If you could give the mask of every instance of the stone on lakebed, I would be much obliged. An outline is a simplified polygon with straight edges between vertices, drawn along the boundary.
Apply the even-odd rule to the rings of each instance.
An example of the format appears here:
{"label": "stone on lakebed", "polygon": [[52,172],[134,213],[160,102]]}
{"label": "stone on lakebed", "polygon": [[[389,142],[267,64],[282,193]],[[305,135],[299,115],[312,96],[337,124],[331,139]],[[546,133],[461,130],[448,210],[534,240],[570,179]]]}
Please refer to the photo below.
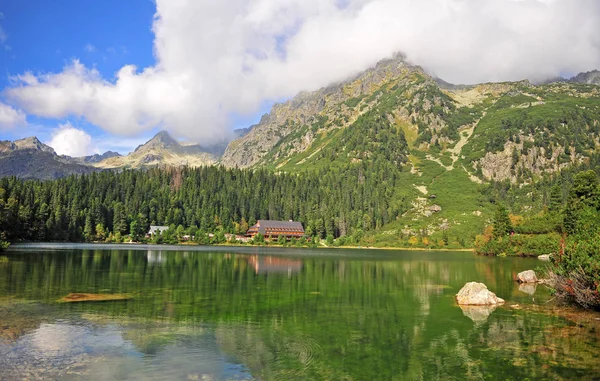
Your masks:
{"label": "stone on lakebed", "polygon": [[504,304],[504,300],[498,297],[492,292],[488,290],[486,285],[482,283],[474,282],[469,282],[460,290],[456,296],[457,302],[460,305],[493,305]]}

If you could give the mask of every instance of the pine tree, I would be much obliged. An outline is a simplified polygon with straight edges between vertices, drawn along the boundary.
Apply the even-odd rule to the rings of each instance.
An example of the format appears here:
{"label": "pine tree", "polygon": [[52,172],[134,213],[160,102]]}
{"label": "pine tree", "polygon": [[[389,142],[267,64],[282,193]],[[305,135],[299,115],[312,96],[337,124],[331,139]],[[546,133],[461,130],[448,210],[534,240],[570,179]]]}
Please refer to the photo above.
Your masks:
{"label": "pine tree", "polygon": [[493,227],[493,234],[494,238],[497,238],[509,235],[513,230],[512,224],[508,213],[505,207],[499,204],[496,211],[494,216]]}
{"label": "pine tree", "polygon": [[93,241],[95,237],[96,233],[95,232],[93,223],[92,218],[90,214],[87,214],[86,217],[85,222],[84,233],[84,237],[86,241]]}
{"label": "pine tree", "polygon": [[552,187],[550,193],[550,197],[548,209],[552,212],[557,212],[562,208],[563,200],[563,195],[561,186],[557,184]]}

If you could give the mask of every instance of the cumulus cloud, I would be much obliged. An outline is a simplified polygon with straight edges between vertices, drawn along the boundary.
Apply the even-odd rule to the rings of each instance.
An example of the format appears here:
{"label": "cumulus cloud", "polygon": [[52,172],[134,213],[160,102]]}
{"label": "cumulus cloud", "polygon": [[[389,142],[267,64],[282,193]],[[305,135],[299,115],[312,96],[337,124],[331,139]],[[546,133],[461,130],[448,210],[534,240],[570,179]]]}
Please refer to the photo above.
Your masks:
{"label": "cumulus cloud", "polygon": [[52,132],[51,141],[45,143],[53,148],[58,155],[66,155],[74,157],[86,156],[94,153],[98,153],[94,148],[91,136],[84,131],[73,127],[69,122],[60,126]]}
{"label": "cumulus cloud", "polygon": [[26,115],[23,111],[15,109],[7,104],[0,102],[0,130],[11,129],[17,126],[26,124]]}
{"label": "cumulus cloud", "polygon": [[16,77],[12,86],[5,93],[28,112],[44,117],[60,118],[70,115],[80,116],[111,133],[133,135],[156,127],[165,128],[178,135],[201,142],[216,141],[226,134],[230,114],[254,113],[263,101],[291,97],[300,91],[312,90],[349,77],[398,51],[404,52],[411,61],[450,82],[461,83],[525,79],[540,80],[567,72],[575,73],[600,67],[600,2],[593,0],[236,0],[223,1],[202,0],[156,0],[157,10],[153,24],[156,65],[141,69],[131,65],[121,68],[113,78],[103,78],[95,69],[86,67],[76,60],[59,73],[38,75],[26,73]]}

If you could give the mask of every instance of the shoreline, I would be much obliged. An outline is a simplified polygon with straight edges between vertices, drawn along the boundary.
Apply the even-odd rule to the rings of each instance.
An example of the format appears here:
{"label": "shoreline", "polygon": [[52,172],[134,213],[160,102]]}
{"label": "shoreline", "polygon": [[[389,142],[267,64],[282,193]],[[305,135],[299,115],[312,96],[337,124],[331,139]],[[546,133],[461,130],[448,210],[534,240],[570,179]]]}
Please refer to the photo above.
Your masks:
{"label": "shoreline", "polygon": [[179,244],[168,244],[134,243],[133,242],[123,243],[84,242],[18,242],[13,244],[4,252],[17,251],[20,249],[32,248],[45,249],[55,249],[68,248],[72,246],[80,246],[84,248],[96,248],[116,246],[136,248],[141,249],[156,250],[162,248],[180,251],[184,249],[201,248],[202,251],[212,248],[218,248],[221,250],[229,248],[260,249],[301,249],[324,250],[362,250],[385,251],[424,252],[474,252],[474,248],[462,248],[458,249],[442,248],[431,249],[410,247],[410,248],[397,247],[349,246],[341,246],[337,247],[331,246],[304,247],[271,245],[237,245],[227,244],[203,245],[187,243]]}

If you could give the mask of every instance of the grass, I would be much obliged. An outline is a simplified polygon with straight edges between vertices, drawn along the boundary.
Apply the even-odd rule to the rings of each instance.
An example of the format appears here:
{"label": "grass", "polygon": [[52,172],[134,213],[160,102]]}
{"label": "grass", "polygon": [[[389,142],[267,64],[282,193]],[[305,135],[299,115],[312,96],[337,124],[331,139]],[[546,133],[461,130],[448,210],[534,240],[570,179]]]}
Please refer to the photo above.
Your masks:
{"label": "grass", "polygon": [[[411,185],[404,190],[406,196],[413,200],[419,197],[427,199],[427,206],[436,205],[441,206],[442,211],[429,217],[417,216],[410,212],[404,217],[382,227],[380,231],[372,233],[371,238],[375,247],[390,247],[437,248],[460,249],[471,247],[476,235],[481,233],[487,221],[493,215],[493,206],[483,195],[481,191],[481,185],[472,182],[464,171],[458,167],[451,171],[447,171],[438,164],[426,159],[424,153],[413,149],[410,156],[411,161],[420,172],[421,176],[407,172],[402,172],[406,183]],[[413,245],[409,241],[410,237],[402,234],[406,227],[416,233],[424,229],[434,228],[435,232],[428,238],[429,245],[423,245],[422,240]],[[439,228],[444,220],[448,221],[449,227],[447,231],[448,245],[438,245],[444,238],[444,233]],[[424,195],[413,186],[427,186],[428,196]],[[435,195],[436,199],[428,199],[430,195]],[[481,212],[481,216],[475,215],[476,210]]]}

